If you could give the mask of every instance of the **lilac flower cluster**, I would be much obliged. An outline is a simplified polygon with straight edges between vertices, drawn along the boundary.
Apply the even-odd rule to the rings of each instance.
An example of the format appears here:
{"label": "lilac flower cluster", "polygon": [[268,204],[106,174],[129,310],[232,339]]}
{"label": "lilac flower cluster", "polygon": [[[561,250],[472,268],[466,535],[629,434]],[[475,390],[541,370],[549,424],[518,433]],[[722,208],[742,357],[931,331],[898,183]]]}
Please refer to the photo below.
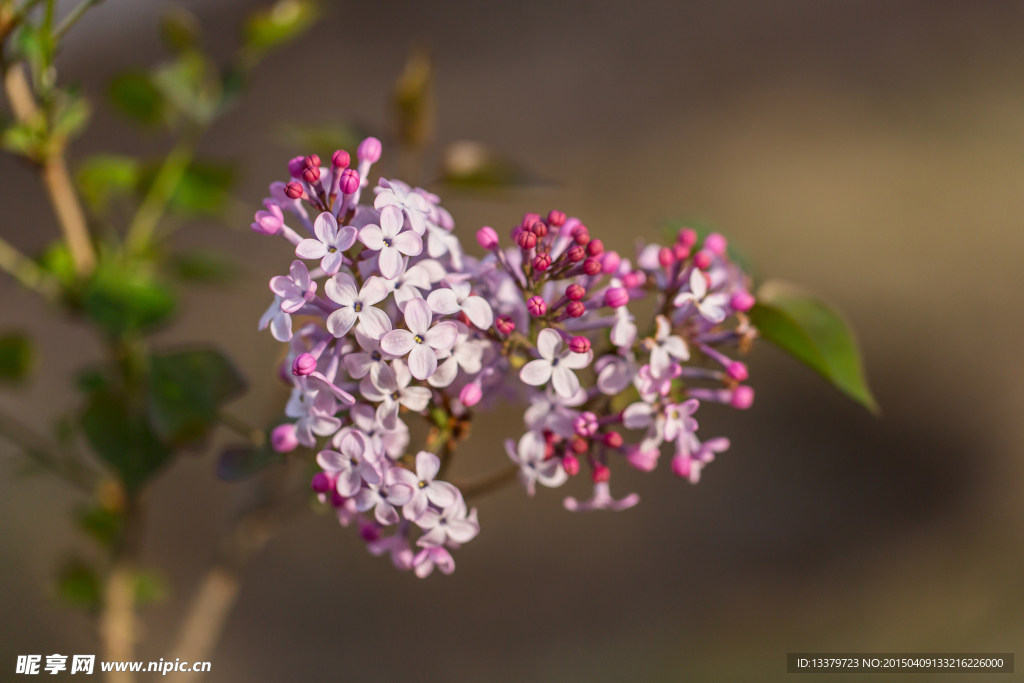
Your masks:
{"label": "lilac flower cluster", "polygon": [[[464,253],[452,219],[435,194],[381,177],[369,203],[359,203],[382,144],[372,137],[360,144],[354,169],[346,152],[337,151],[326,166],[315,154],[289,162],[290,183],[274,183],[251,229],[290,241],[296,253],[288,274],[270,279],[274,300],[259,322],[289,348],[282,375],[293,389],[285,410],[290,421],[274,429],[271,443],[281,453],[303,446],[319,450],[312,488],[335,508],[343,525],[356,522],[372,554],[389,553],[395,566],[424,577],[436,568],[447,574],[455,569],[451,552],[480,533],[476,510],[468,508],[463,490],[441,479],[458,438],[466,433],[473,413],[504,399],[527,402],[522,436],[505,444],[519,480],[531,497],[538,486],[559,487],[587,466],[594,487],[590,499],[564,498],[570,511],[623,510],[639,503],[635,493],[617,499],[609,492],[610,467],[617,458],[646,472],[656,467],[664,442],[673,445],[671,472],[696,484],[704,467],[730,446],[727,438],[698,439],[694,414],[703,400],[745,409],[754,401],[745,365],[722,352],[729,347],[745,351],[757,333],[744,313],[754,305],[747,275],[728,257],[726,239],[714,233],[700,241],[693,230],[683,229],[672,246],[642,245],[635,263],[604,247],[579,220],[558,212],[526,215],[510,232],[515,246],[502,248],[497,231],[485,226],[476,235],[487,256],[478,259]],[[410,452],[409,418],[419,413],[433,426],[424,451]],[[642,335],[628,304],[649,297],[656,311],[651,327]],[[285,226],[285,215],[306,234]]]}

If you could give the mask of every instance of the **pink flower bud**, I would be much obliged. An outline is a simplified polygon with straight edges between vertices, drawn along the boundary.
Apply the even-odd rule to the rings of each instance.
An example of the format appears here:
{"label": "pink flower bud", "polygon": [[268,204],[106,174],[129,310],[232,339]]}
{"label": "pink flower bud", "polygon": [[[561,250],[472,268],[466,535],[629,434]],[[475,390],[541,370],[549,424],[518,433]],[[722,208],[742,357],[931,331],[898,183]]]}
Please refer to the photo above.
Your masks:
{"label": "pink flower bud", "polygon": [[361,518],[359,520],[359,534],[362,540],[367,543],[379,540],[381,536],[381,529],[375,522],[367,521]]}
{"label": "pink flower bud", "polygon": [[618,253],[613,251],[602,253],[599,259],[604,273],[609,274],[615,273],[618,269],[621,261],[621,259]]}
{"label": "pink flower bud", "polygon": [[523,230],[516,236],[516,242],[521,249],[526,250],[536,247],[537,242],[537,236],[531,232]]}
{"label": "pink flower bud", "polygon": [[694,257],[694,265],[701,270],[706,270],[711,266],[713,258],[711,252],[704,250],[700,250]]}
{"label": "pink flower bud", "polygon": [[578,225],[571,233],[576,243],[581,246],[587,245],[590,240],[588,229],[583,225]]}
{"label": "pink flower bud", "polygon": [[585,305],[580,301],[570,301],[566,308],[566,312],[570,317],[575,318],[581,317],[586,311]]}
{"label": "pink flower bud", "polygon": [[481,247],[486,250],[493,250],[499,246],[499,238],[497,232],[492,228],[488,226],[485,226],[476,232],[476,238]]}
{"label": "pink flower bud", "polygon": [[599,256],[604,253],[603,241],[596,239],[588,242],[586,249],[588,255],[594,257]]}
{"label": "pink flower bud", "polygon": [[593,483],[602,483],[610,481],[610,469],[602,464],[598,463],[593,466],[592,479]]}
{"label": "pink flower bud", "polygon": [[573,353],[584,354],[590,350],[591,346],[590,340],[583,336],[579,335],[572,338],[569,343],[569,348]]}
{"label": "pink flower bud", "polygon": [[336,150],[332,156],[332,166],[337,169],[341,169],[348,168],[350,164],[350,156],[348,152],[344,150]]}
{"label": "pink flower bud", "polygon": [[467,407],[471,407],[477,404],[482,398],[483,394],[481,386],[476,382],[472,382],[464,386],[459,395],[459,399],[462,404]]}
{"label": "pink flower bud", "polygon": [[620,448],[623,443],[623,437],[617,432],[611,431],[604,434],[603,440],[606,446],[613,448]]}
{"label": "pink flower bud", "polygon": [[282,453],[292,452],[299,444],[297,439],[295,425],[291,423],[286,423],[277,426],[271,432],[270,439],[272,448],[277,452]]}
{"label": "pink flower bud", "polygon": [[728,365],[726,370],[729,377],[740,382],[745,381],[749,376],[748,370],[745,364],[739,361],[734,361]]}
{"label": "pink flower bud", "polygon": [[562,467],[569,476],[575,476],[580,471],[580,463],[577,457],[570,453],[568,453],[562,457]]}
{"label": "pink flower bud", "polygon": [[566,290],[566,297],[572,301],[579,301],[583,299],[586,294],[586,289],[582,286],[578,284],[570,284]]}
{"label": "pink flower bud", "polygon": [[336,489],[331,491],[331,496],[330,501],[332,506],[336,508],[341,508],[345,503],[346,499]]}
{"label": "pink flower bud", "polygon": [[640,286],[642,284],[641,273],[635,272],[625,274],[621,279],[623,284],[626,289],[633,289]]}
{"label": "pink flower bud", "polygon": [[607,290],[605,294],[604,301],[605,306],[612,308],[618,308],[625,305],[629,302],[629,296],[627,290],[621,287],[615,287]]}
{"label": "pink flower bud", "polygon": [[601,263],[597,259],[589,258],[584,262],[583,269],[587,275],[592,276],[596,275],[602,271]]}
{"label": "pink flower bud", "polygon": [[316,370],[317,364],[317,359],[309,353],[302,353],[295,358],[292,365],[292,374],[296,376],[305,376],[310,374]]}
{"label": "pink flower bud", "polygon": [[334,483],[328,474],[322,471],[320,471],[313,476],[310,484],[313,491],[317,493],[326,493],[330,491],[334,488]]}
{"label": "pink flower bud", "polygon": [[359,160],[371,163],[375,163],[380,159],[382,152],[382,144],[376,137],[368,137],[361,142],[357,150],[357,156]]}
{"label": "pink flower bud", "polygon": [[515,330],[516,325],[509,315],[500,315],[495,324],[496,329],[502,334],[507,336]]}
{"label": "pink flower bud", "polygon": [[527,301],[527,306],[529,311],[533,316],[538,317],[545,314],[547,309],[546,303],[542,297],[536,294]]}
{"label": "pink flower bud", "polygon": [[664,268],[671,266],[675,261],[675,257],[672,249],[663,246],[659,251],[658,258],[659,264]]}
{"label": "pink flower bud", "polygon": [[678,243],[686,247],[692,247],[697,241],[697,236],[696,231],[691,228],[683,228],[678,235]]}
{"label": "pink flower bud", "polygon": [[678,243],[672,246],[672,252],[676,261],[685,261],[690,255],[691,251],[689,247]]}
{"label": "pink flower bud", "polygon": [[755,297],[746,291],[739,291],[732,296],[730,302],[731,307],[735,310],[745,312],[750,310],[756,302]]}
{"label": "pink flower bud", "polygon": [[541,218],[539,214],[530,212],[531,213],[525,213],[519,227],[524,230],[530,230],[534,223],[540,220]]}
{"label": "pink flower bud", "polygon": [[692,467],[692,462],[689,457],[682,455],[675,455],[671,462],[672,473],[681,478],[689,479]]}
{"label": "pink flower bud", "polygon": [[587,452],[590,447],[589,441],[587,439],[580,436],[574,436],[570,444],[570,447],[573,452],[577,454],[582,454]]}
{"label": "pink flower bud", "polygon": [[533,222],[529,229],[532,233],[536,235],[538,239],[542,239],[548,235],[548,229],[546,224],[539,220]]}
{"label": "pink flower bud", "polygon": [[288,161],[288,167],[289,173],[291,177],[296,178],[300,177],[305,167],[304,163],[306,158],[302,156],[297,156]]}
{"label": "pink flower bud", "polygon": [[752,404],[754,400],[754,389],[746,385],[740,385],[733,391],[730,403],[734,408],[742,410],[748,409]]}
{"label": "pink flower bud", "polygon": [[318,167],[307,167],[302,173],[302,177],[304,181],[311,185],[318,181],[320,177],[320,171]]}
{"label": "pink flower bud", "polygon": [[719,233],[715,232],[708,235],[704,241],[704,249],[709,251],[718,256],[725,256],[727,249],[727,241],[725,237]]}
{"label": "pink flower bud", "polygon": [[304,195],[304,191],[301,185],[296,182],[289,182],[285,188],[285,193],[288,198],[293,199],[299,199]]}
{"label": "pink flower bud", "polygon": [[575,245],[568,250],[566,255],[569,261],[576,263],[583,260],[586,256],[584,247],[577,245]]}
{"label": "pink flower bud", "polygon": [[346,195],[351,195],[355,193],[359,187],[360,183],[360,178],[358,172],[353,169],[345,169],[342,173],[339,187],[342,193]]}
{"label": "pink flower bud", "polygon": [[548,223],[555,227],[560,227],[565,224],[566,219],[566,215],[562,212],[555,210],[551,210],[548,215]]}
{"label": "pink flower bud", "polygon": [[592,436],[598,430],[598,424],[596,415],[593,412],[587,411],[582,413],[575,419],[573,424],[574,430],[578,435],[586,437]]}
{"label": "pink flower bud", "polygon": [[541,253],[534,257],[532,261],[532,265],[535,271],[542,272],[547,270],[551,264],[551,258],[549,254],[545,253]]}
{"label": "pink flower bud", "polygon": [[321,161],[318,155],[313,154],[305,157],[303,162],[304,168],[315,168],[319,170],[320,164],[321,166]]}

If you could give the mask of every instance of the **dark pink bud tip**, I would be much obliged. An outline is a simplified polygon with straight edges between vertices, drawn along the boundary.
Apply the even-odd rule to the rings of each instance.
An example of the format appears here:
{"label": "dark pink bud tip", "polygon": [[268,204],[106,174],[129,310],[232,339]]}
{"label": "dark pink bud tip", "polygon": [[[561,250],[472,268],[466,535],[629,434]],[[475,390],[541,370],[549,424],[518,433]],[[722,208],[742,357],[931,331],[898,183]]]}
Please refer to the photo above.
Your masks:
{"label": "dark pink bud tip", "polygon": [[534,257],[532,264],[534,270],[541,272],[545,271],[551,266],[551,258],[549,254],[545,253],[541,253]]}
{"label": "dark pink bud tip", "polygon": [[683,261],[689,258],[691,249],[689,247],[679,243],[672,246],[672,252],[676,261]]}
{"label": "dark pink bud tip", "polygon": [[547,312],[546,303],[542,297],[536,294],[527,301],[527,307],[532,316],[538,317],[543,315]]}
{"label": "dark pink bud tip", "polygon": [[730,304],[734,310],[745,312],[750,310],[756,302],[755,297],[746,291],[741,291],[736,293],[731,297]]}
{"label": "dark pink bud tip", "polygon": [[579,301],[583,299],[586,294],[586,289],[582,286],[578,284],[570,284],[566,290],[566,297],[572,301]]}
{"label": "dark pink bud tip", "polygon": [[690,477],[692,466],[692,462],[688,457],[674,456],[671,462],[671,467],[673,474],[681,478],[687,479]]}
{"label": "dark pink bud tip", "polygon": [[618,432],[610,431],[605,434],[603,438],[605,445],[611,448],[618,448],[622,446],[623,442],[623,437]]}
{"label": "dark pink bud tip", "polygon": [[336,508],[342,507],[345,503],[346,499],[335,489],[331,491],[331,505]]}
{"label": "dark pink bud tip", "polygon": [[573,318],[581,317],[586,311],[585,305],[580,301],[572,301],[566,306],[566,311],[569,316]]}
{"label": "dark pink bud tip", "polygon": [[573,229],[572,235],[576,244],[583,246],[587,245],[590,240],[589,232],[585,226],[581,225]]}
{"label": "dark pink bud tip", "polygon": [[537,236],[531,232],[523,230],[516,236],[516,242],[521,249],[526,250],[536,247],[537,242]]}
{"label": "dark pink bud tip", "polygon": [[302,197],[304,193],[302,186],[296,182],[289,182],[285,188],[285,195],[291,199],[298,199]]}
{"label": "dark pink bud tip", "polygon": [[618,308],[625,305],[629,302],[629,295],[625,288],[617,287],[615,288],[610,288],[605,295],[605,305],[612,308]]}
{"label": "dark pink bud tip", "polygon": [[602,483],[610,481],[610,469],[605,465],[598,463],[593,466],[592,481],[595,483]]}
{"label": "dark pink bud tip", "polygon": [[591,276],[599,274],[602,270],[601,262],[593,258],[589,258],[584,262],[583,269],[586,274]]}
{"label": "dark pink bud tip", "polygon": [[315,168],[319,169],[321,162],[319,155],[313,154],[305,157],[303,162],[304,168]]}
{"label": "dark pink bud tip", "polygon": [[350,156],[348,152],[344,150],[336,150],[332,156],[332,166],[337,169],[341,168],[342,169],[347,168],[350,164]]}
{"label": "dark pink bud tip", "polygon": [[295,425],[291,423],[286,423],[277,426],[271,432],[270,439],[272,448],[277,452],[282,453],[292,452],[299,444],[297,439]]}
{"label": "dark pink bud tip", "polygon": [[706,250],[700,250],[694,257],[694,265],[701,270],[706,270],[711,266],[713,258],[712,253]]}
{"label": "dark pink bud tip", "polygon": [[565,224],[566,219],[566,215],[562,212],[555,210],[551,210],[548,215],[548,223],[555,227],[560,227]]}
{"label": "dark pink bud tip", "polygon": [[572,352],[580,354],[585,354],[590,350],[591,346],[590,340],[583,336],[574,336],[569,344],[569,347]]}
{"label": "dark pink bud tip", "polygon": [[475,382],[471,382],[464,387],[460,392],[459,399],[462,404],[467,407],[471,407],[477,404],[482,398],[483,394],[481,386]]}
{"label": "dark pink bud tip", "polygon": [[377,524],[370,522],[362,522],[361,520],[359,527],[359,533],[362,540],[369,543],[380,539],[381,535],[381,530]]}
{"label": "dark pink bud tip", "polygon": [[311,485],[312,490],[317,493],[327,493],[333,489],[333,483],[330,478],[326,473],[321,471],[316,473],[312,478]]}
{"label": "dark pink bud tip", "polygon": [[582,454],[587,452],[590,447],[589,441],[585,438],[577,435],[573,437],[570,446],[572,451],[577,454]]}
{"label": "dark pink bud tip", "polygon": [[604,273],[609,274],[615,273],[619,267],[621,262],[621,258],[616,251],[604,252],[599,258]]}
{"label": "dark pink bud tip", "polygon": [[298,156],[291,159],[288,163],[288,168],[290,176],[294,178],[300,177],[305,167],[304,163],[306,157]]}
{"label": "dark pink bud tip", "polygon": [[530,228],[530,231],[538,237],[538,239],[542,239],[547,236],[548,232],[547,225],[541,221],[538,220],[533,223]]}
{"label": "dark pink bud tip", "polygon": [[754,389],[745,385],[739,385],[733,392],[732,398],[730,402],[732,406],[737,409],[744,410],[750,408],[754,400]]}
{"label": "dark pink bud tip", "polygon": [[539,221],[541,218],[539,214],[530,212],[532,213],[525,213],[519,227],[524,230],[530,230],[535,222]]}
{"label": "dark pink bud tip", "polygon": [[696,231],[691,228],[683,228],[680,232],[678,238],[678,243],[686,247],[691,247],[697,243],[697,236]]}
{"label": "dark pink bud tip", "polygon": [[302,176],[303,180],[307,183],[312,185],[319,180],[320,176],[320,171],[318,167],[308,167],[303,171]]}
{"label": "dark pink bud tip", "polygon": [[745,364],[739,361],[733,361],[727,368],[727,373],[731,379],[742,382],[749,378],[748,370]]}
{"label": "dark pink bud tip", "polygon": [[497,330],[504,335],[509,335],[514,331],[516,327],[514,322],[509,315],[500,315],[495,324]]}
{"label": "dark pink bud tip", "polygon": [[621,277],[623,285],[627,290],[635,288],[642,284],[639,273],[635,272],[625,274],[625,275]]}
{"label": "dark pink bud tip", "polygon": [[360,161],[365,161],[371,163],[375,163],[380,159],[382,152],[382,144],[376,137],[368,137],[361,142],[357,150],[357,156]]}
{"label": "dark pink bud tip", "polygon": [[704,245],[704,249],[709,251],[718,256],[725,256],[727,249],[727,241],[725,237],[719,233],[711,233],[705,238]]}
{"label": "dark pink bud tip", "polygon": [[567,257],[570,261],[575,263],[581,261],[587,256],[584,248],[578,245],[575,245],[569,249],[567,253]]}
{"label": "dark pink bud tip", "polygon": [[292,366],[292,374],[296,376],[305,376],[310,374],[316,370],[317,364],[317,359],[309,353],[302,353],[294,359]]}
{"label": "dark pink bud tip", "polygon": [[675,257],[672,249],[664,247],[659,250],[658,257],[659,263],[664,269],[672,265],[675,261]]}
{"label": "dark pink bud tip", "polygon": [[579,459],[574,455],[569,453],[562,457],[562,467],[569,476],[575,476],[580,471],[580,464]]}
{"label": "dark pink bud tip", "polygon": [[586,247],[587,254],[590,256],[595,257],[599,256],[604,253],[604,249],[603,242],[598,239],[589,241]]}
{"label": "dark pink bud tip", "polygon": [[360,178],[358,172],[353,169],[345,169],[342,173],[339,187],[342,193],[348,195],[354,194],[360,185]]}

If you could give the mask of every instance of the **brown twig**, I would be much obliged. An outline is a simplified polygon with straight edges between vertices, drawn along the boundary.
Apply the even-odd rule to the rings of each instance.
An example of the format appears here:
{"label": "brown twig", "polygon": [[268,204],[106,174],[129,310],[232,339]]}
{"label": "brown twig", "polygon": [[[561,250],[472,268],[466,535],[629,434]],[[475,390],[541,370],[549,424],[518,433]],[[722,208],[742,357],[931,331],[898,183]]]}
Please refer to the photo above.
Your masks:
{"label": "brown twig", "polygon": [[463,493],[464,499],[468,501],[473,498],[495,491],[514,481],[519,471],[519,466],[512,465],[508,468],[485,476],[477,480],[465,483],[458,483],[457,485]]}

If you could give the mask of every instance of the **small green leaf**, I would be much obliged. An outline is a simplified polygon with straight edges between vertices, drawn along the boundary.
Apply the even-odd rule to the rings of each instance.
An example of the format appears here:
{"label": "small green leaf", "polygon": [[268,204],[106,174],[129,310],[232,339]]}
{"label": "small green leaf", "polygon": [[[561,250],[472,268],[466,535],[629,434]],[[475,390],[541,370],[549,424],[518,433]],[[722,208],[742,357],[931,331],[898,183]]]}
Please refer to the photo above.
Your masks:
{"label": "small green leaf", "polygon": [[41,268],[54,277],[66,288],[70,288],[75,284],[76,276],[75,266],[69,250],[64,241],[52,243],[39,257],[38,262]]}
{"label": "small green leaf", "polygon": [[141,71],[130,71],[118,75],[109,84],[107,93],[109,102],[126,117],[145,127],[155,127],[165,122],[167,117],[167,106],[163,96],[148,73]]}
{"label": "small green leaf", "polygon": [[170,264],[176,277],[184,281],[211,284],[223,284],[237,277],[239,273],[239,268],[231,259],[216,251],[201,249],[197,249],[173,255],[170,260]]}
{"label": "small green leaf", "polygon": [[140,605],[145,605],[160,602],[166,599],[168,591],[165,581],[155,572],[143,570],[136,572],[133,578],[134,588],[134,598],[136,603]]}
{"label": "small green leaf", "polygon": [[0,335],[0,381],[11,382],[18,382],[26,378],[31,368],[33,356],[33,350],[31,341],[27,335],[18,332]]}
{"label": "small green leaf", "polygon": [[61,568],[57,576],[56,596],[60,601],[70,606],[91,611],[97,610],[101,600],[101,590],[100,581],[96,573],[91,566],[81,559],[73,559],[66,562]]}
{"label": "small green leaf", "polygon": [[96,155],[86,159],[79,168],[76,177],[78,187],[83,198],[91,209],[98,214],[104,213],[112,197],[131,195],[139,180],[140,174],[140,164],[135,158],[117,155]]}
{"label": "small green leaf", "polygon": [[83,130],[87,123],[91,113],[91,108],[87,100],[79,95],[65,92],[57,101],[53,120],[52,135],[60,140],[64,140],[74,137]]}
{"label": "small green leaf", "polygon": [[108,260],[101,264],[85,287],[83,303],[86,314],[112,338],[147,330],[167,320],[175,308],[175,298],[170,290],[151,275],[146,269],[123,264],[116,260]]}
{"label": "small green leaf", "polygon": [[161,19],[160,26],[160,35],[165,47],[173,53],[179,53],[187,50],[194,49],[198,46],[202,31],[201,24],[195,15],[183,7],[175,5],[168,8]]}
{"label": "small green leaf", "polygon": [[179,55],[177,59],[158,68],[153,74],[152,82],[164,99],[182,114],[195,123],[202,126],[208,125],[212,120],[221,102],[222,92],[220,78],[214,65],[209,62],[201,52],[190,50]]}
{"label": "small green leaf", "polygon": [[443,152],[439,170],[442,182],[453,188],[472,190],[490,190],[521,186],[533,182],[524,169],[496,151],[481,143],[463,140],[450,144]]}
{"label": "small green leaf", "polygon": [[100,544],[106,547],[111,546],[120,533],[123,526],[124,518],[122,514],[99,505],[93,505],[80,511],[78,518],[78,525],[81,530]]}
{"label": "small green leaf", "polygon": [[25,123],[13,124],[4,129],[0,139],[0,144],[6,151],[24,156],[36,161],[42,161],[47,155],[47,138],[45,122],[41,119]]}
{"label": "small green leaf", "polygon": [[157,436],[150,425],[143,407],[122,393],[109,390],[102,390],[92,394],[81,418],[82,429],[96,454],[115,471],[129,494],[135,493],[170,460],[172,453]]}
{"label": "small green leaf", "polygon": [[284,461],[284,456],[276,452],[266,444],[259,447],[249,444],[227,448],[223,451],[218,460],[216,470],[217,477],[225,481],[239,481],[251,476],[270,465]]}
{"label": "small green leaf", "polygon": [[[193,162],[186,170],[169,201],[169,208],[179,214],[187,216],[206,215],[218,215],[224,211],[230,200],[230,189],[235,179],[235,168],[228,164],[220,164],[205,162]],[[143,170],[136,189],[140,196],[145,196],[159,171],[158,165],[151,165]]]}
{"label": "small green leaf", "polygon": [[150,394],[149,415],[156,432],[167,441],[174,444],[191,444],[202,440],[217,421],[217,413],[223,405],[245,392],[245,382],[234,366],[223,354],[213,349],[199,349],[153,356],[150,380]]}
{"label": "small green leaf", "polygon": [[244,38],[246,48],[257,53],[261,53],[278,47],[298,37],[312,26],[318,16],[316,3],[306,0],[279,0],[270,7],[252,14],[245,25]]}
{"label": "small green leaf", "polygon": [[750,312],[751,319],[763,337],[771,341],[820,374],[844,394],[877,415],[879,408],[870,390],[863,370],[861,356],[851,329],[840,315],[815,296],[793,285],[773,280],[763,284],[758,291],[756,305]]}

